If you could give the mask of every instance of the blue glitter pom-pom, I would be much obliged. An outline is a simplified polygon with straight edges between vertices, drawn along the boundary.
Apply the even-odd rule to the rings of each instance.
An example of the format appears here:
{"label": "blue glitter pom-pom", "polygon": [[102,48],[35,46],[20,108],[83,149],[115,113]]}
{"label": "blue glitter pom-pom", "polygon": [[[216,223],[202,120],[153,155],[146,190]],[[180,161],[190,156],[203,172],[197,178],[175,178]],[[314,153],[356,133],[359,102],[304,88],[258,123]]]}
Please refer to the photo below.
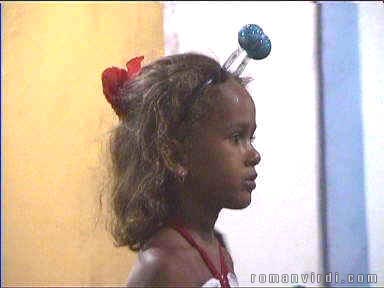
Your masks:
{"label": "blue glitter pom-pom", "polygon": [[264,58],[268,56],[271,50],[271,42],[267,35],[265,35],[262,29],[258,25],[254,24],[247,24],[239,31],[238,36],[238,41],[240,45],[247,53],[248,57],[259,60]]}

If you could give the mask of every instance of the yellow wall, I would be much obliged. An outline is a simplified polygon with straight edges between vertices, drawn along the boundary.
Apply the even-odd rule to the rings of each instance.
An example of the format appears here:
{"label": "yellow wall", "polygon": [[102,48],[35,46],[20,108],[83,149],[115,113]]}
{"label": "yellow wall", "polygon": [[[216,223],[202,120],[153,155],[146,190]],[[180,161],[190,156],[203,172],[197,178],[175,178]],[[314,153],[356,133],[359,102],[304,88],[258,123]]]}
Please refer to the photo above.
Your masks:
{"label": "yellow wall", "polygon": [[4,194],[5,232],[4,241],[5,285],[17,286],[66,285],[119,285],[124,284],[133,261],[137,257],[126,248],[115,248],[111,238],[102,225],[94,226],[97,210],[97,193],[100,181],[102,147],[109,129],[118,121],[104,97],[100,78],[102,70],[112,65],[123,67],[126,61],[135,56],[142,55],[146,56],[144,64],[163,55],[162,7],[160,3],[106,3],[68,2],[28,3],[4,3],[4,92],[4,139],[5,173]]}

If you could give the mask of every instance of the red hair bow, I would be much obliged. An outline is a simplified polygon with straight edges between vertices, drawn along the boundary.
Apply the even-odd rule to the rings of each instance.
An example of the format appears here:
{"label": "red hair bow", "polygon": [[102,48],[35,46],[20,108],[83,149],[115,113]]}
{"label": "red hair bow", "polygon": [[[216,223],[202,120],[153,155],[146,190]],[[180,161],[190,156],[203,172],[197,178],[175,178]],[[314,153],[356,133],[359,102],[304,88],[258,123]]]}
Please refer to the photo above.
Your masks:
{"label": "red hair bow", "polygon": [[139,74],[141,70],[141,63],[145,56],[140,56],[132,59],[126,63],[127,70],[115,67],[111,67],[104,70],[102,74],[102,78],[103,92],[107,100],[112,106],[118,116],[121,116],[124,112],[121,96],[118,92],[125,82],[131,80]]}

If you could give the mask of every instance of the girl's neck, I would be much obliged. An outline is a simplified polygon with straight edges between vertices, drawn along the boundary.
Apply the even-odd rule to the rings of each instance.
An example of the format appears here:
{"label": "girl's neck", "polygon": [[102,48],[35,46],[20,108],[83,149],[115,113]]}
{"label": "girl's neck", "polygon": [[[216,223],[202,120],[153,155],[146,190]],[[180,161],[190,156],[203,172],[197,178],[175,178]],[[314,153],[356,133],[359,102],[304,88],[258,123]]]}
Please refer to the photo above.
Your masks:
{"label": "girl's neck", "polygon": [[214,232],[214,228],[220,209],[215,209],[206,205],[192,201],[192,199],[180,199],[177,211],[173,216],[172,219],[182,226],[187,229],[191,232],[197,234],[199,238],[208,244],[213,244],[215,240]]}

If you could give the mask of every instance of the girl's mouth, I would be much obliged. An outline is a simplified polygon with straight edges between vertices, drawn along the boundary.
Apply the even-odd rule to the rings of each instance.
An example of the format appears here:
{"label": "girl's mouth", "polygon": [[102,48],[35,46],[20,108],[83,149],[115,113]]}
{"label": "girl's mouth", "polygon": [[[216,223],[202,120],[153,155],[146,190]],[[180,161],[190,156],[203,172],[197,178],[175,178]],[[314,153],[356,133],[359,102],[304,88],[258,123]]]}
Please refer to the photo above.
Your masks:
{"label": "girl's mouth", "polygon": [[255,189],[256,185],[256,184],[254,180],[247,180],[243,183],[245,183],[245,188],[250,192]]}

